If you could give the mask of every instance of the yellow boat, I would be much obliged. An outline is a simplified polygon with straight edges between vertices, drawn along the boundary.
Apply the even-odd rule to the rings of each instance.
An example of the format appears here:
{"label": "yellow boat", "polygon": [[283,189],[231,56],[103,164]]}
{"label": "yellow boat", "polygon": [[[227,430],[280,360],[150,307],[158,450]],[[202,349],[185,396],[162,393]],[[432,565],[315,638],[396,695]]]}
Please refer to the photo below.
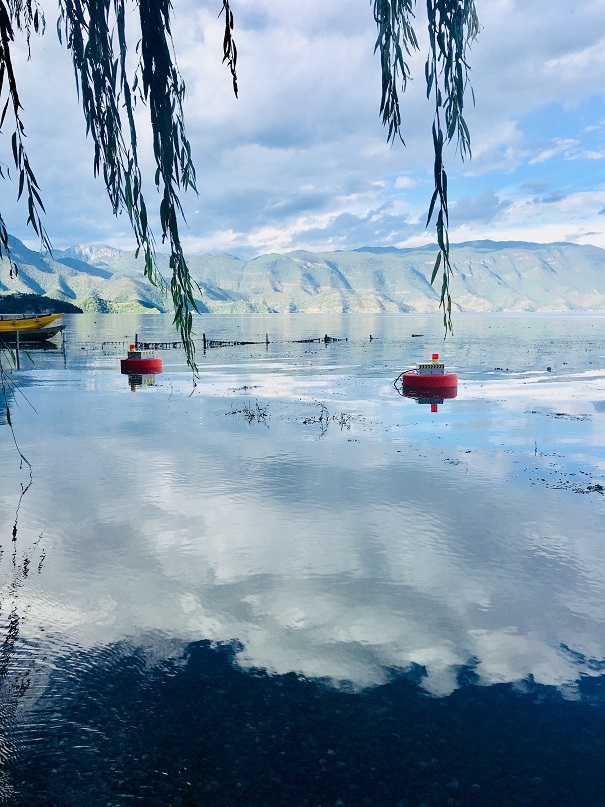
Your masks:
{"label": "yellow boat", "polygon": [[43,328],[63,316],[63,313],[55,313],[53,314],[30,315],[24,314],[16,314],[0,315],[0,334],[5,333],[14,333],[18,331],[28,331]]}

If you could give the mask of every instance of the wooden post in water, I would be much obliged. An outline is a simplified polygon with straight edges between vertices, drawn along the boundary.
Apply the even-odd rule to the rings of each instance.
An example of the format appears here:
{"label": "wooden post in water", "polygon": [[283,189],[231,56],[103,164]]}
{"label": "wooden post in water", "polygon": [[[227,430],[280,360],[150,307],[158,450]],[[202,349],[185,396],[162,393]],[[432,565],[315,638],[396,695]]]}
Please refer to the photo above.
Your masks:
{"label": "wooden post in water", "polygon": [[207,334],[203,333],[203,348],[204,352],[206,351],[207,347],[207,342],[206,335]]}
{"label": "wooden post in water", "polygon": [[268,335],[266,332],[266,337],[265,344],[268,345],[269,343]]}
{"label": "wooden post in water", "polygon": [[20,364],[19,343],[19,332],[17,329],[16,334],[16,369],[19,370],[20,368]]}

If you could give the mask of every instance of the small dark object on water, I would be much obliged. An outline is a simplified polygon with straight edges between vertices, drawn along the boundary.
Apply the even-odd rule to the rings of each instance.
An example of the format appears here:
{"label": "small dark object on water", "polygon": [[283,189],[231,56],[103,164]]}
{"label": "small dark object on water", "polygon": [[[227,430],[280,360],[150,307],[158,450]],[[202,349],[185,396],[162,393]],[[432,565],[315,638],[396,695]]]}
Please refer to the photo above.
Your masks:
{"label": "small dark object on water", "polygon": [[416,333],[412,333],[411,336],[414,337],[420,337],[424,336],[424,334]]}
{"label": "small dark object on water", "polygon": [[546,368],[548,372],[551,372],[552,368],[549,366]]}
{"label": "small dark object on water", "polygon": [[180,341],[176,342],[146,342],[138,341],[136,345],[138,349],[147,350],[155,350],[176,348],[180,348],[182,344]]}

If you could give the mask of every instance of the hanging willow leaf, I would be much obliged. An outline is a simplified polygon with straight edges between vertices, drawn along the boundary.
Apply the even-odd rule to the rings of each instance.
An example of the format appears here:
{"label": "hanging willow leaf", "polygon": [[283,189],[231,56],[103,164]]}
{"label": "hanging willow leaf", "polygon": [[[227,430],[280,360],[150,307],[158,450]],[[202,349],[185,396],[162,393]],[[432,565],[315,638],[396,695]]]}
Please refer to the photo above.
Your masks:
{"label": "hanging willow leaf", "polygon": [[439,270],[442,258],[442,254],[443,253],[439,252],[436,259],[431,277],[431,284],[433,284]]}

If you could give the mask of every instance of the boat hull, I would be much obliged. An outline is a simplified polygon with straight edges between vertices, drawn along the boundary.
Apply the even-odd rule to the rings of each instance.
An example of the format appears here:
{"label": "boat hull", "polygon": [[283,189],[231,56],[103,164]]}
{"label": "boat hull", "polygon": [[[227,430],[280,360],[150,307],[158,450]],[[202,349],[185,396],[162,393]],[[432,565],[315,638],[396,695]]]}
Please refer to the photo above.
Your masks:
{"label": "boat hull", "polygon": [[4,334],[29,331],[42,329],[63,316],[63,313],[55,313],[53,314],[28,316],[26,315],[4,315],[0,316],[0,337]]}
{"label": "boat hull", "polygon": [[23,345],[41,343],[48,341],[63,331],[65,327],[64,325],[57,325],[39,329],[30,329],[22,331],[0,332],[0,344],[9,345],[16,345],[17,341],[17,333],[19,337],[19,344]]}

